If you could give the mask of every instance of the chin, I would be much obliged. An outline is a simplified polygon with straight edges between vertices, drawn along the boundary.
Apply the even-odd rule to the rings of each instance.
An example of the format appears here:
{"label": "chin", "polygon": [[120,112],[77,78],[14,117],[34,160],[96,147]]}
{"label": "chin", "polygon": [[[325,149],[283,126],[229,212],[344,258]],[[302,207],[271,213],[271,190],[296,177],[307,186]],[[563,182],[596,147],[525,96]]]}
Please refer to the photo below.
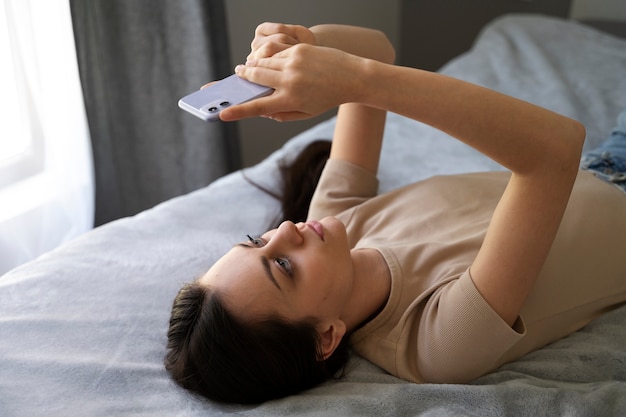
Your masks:
{"label": "chin", "polygon": [[332,230],[341,230],[345,232],[345,225],[338,219],[335,217],[329,216],[324,218],[319,221],[325,228],[328,228]]}

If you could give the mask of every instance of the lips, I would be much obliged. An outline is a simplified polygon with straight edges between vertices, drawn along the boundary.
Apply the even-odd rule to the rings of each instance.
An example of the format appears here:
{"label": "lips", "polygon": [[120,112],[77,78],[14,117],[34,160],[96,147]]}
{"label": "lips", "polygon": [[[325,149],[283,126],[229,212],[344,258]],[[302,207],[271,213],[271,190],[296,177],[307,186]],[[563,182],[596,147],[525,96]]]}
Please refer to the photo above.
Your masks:
{"label": "lips", "polygon": [[313,221],[308,221],[306,224],[319,236],[322,241],[324,240],[324,230],[322,224],[317,221],[311,220]]}

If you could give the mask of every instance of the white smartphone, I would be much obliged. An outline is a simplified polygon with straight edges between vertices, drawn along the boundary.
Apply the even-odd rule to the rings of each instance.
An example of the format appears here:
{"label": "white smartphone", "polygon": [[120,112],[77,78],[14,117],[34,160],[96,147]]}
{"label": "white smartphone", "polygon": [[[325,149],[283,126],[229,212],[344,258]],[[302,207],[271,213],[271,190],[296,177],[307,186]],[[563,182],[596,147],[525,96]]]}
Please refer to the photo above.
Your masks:
{"label": "white smartphone", "polygon": [[243,79],[234,74],[203,89],[199,90],[184,97],[179,100],[178,104],[180,108],[187,111],[203,120],[212,122],[219,120],[219,114],[223,109],[233,105],[239,104],[273,93],[272,88],[253,83]]}

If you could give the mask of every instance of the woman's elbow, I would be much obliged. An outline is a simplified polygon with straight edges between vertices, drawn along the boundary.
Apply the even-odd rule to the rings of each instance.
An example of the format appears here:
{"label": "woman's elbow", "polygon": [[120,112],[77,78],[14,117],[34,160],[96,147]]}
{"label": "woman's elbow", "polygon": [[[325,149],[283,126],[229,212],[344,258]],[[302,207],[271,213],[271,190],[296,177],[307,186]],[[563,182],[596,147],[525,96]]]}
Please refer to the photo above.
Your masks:
{"label": "woman's elbow", "polygon": [[586,129],[584,125],[578,121],[571,118],[566,133],[567,142],[570,150],[570,154],[577,169],[579,164],[586,136]]}
{"label": "woman's elbow", "polygon": [[582,150],[586,137],[586,129],[584,125],[580,122],[572,119],[572,132],[571,137],[573,141],[579,155],[579,160],[581,152],[582,154]]}
{"label": "woman's elbow", "polygon": [[370,51],[376,55],[372,57],[376,60],[388,64],[394,64],[396,57],[396,51],[394,46],[388,37],[383,31],[375,29],[370,29],[373,34],[372,38],[372,42],[369,47]]}
{"label": "woman's elbow", "polygon": [[586,135],[586,130],[583,124],[573,119],[566,118],[565,122],[561,125],[559,135],[550,139],[554,146],[552,149],[551,157],[548,157],[545,162],[545,168],[553,172],[556,169],[566,175],[573,182],[578,172],[584,143]]}

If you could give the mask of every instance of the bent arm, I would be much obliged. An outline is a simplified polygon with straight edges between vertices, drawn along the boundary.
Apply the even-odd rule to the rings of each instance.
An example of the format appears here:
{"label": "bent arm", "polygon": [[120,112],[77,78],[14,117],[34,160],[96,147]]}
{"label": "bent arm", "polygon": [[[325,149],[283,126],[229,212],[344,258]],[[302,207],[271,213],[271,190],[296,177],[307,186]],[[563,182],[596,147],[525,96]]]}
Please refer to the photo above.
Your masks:
{"label": "bent arm", "polygon": [[[340,105],[334,132],[330,158],[345,160],[376,174],[378,169],[386,116],[385,110],[357,103],[346,103]],[[336,25],[319,25],[311,28],[319,45],[334,48],[361,57],[392,65],[395,58],[395,51],[388,39],[381,31],[352,26]]]}
{"label": "bent arm", "polygon": [[[344,52],[352,56],[369,59],[385,63],[392,64],[395,58],[395,50],[384,33],[373,29],[345,25],[327,24],[314,26],[309,29],[302,26],[276,23],[263,23],[257,27],[254,39],[251,44],[252,50],[248,57],[247,67],[252,67],[266,58],[279,57],[295,45],[301,44],[312,45]],[[336,103],[339,107],[330,158],[346,160],[376,174],[378,167],[386,114],[384,110],[357,103]],[[285,102],[281,96],[282,89],[278,88],[273,96],[230,108],[220,114],[223,121],[235,120],[247,117],[262,115],[281,121],[304,118],[309,116],[305,111],[285,111],[285,107],[272,108],[272,104]],[[312,102],[316,101],[312,94],[304,91],[299,94],[301,99]],[[334,70],[331,66],[325,66],[321,68],[325,77]],[[290,84],[288,77],[281,76],[280,84]]]}
{"label": "bent arm", "polygon": [[358,91],[357,101],[396,112],[436,127],[480,151],[511,170],[512,176],[491,220],[484,242],[470,269],[472,278],[479,292],[497,313],[510,325],[514,323],[543,266],[563,216],[576,175],[585,133],[580,123],[547,110],[485,88],[437,74],[406,68],[385,66],[370,62],[363,79],[380,80],[372,88]]}
{"label": "bent arm", "polygon": [[[298,44],[267,58],[258,59],[248,65],[238,67],[238,74],[252,81],[276,87],[274,95],[239,106],[239,117],[276,113],[298,117],[313,116],[343,103],[357,103],[358,108],[369,108],[395,112],[438,128],[490,157],[512,171],[511,179],[495,211],[482,246],[471,268],[471,276],[479,292],[496,312],[510,325],[514,323],[543,266],[561,221],[578,169],[578,164],[585,134],[580,123],[547,110],[485,88],[439,74],[396,66],[329,48]],[[343,138],[347,151],[338,154],[347,159],[358,150],[358,138],[350,134]],[[359,123],[368,123],[362,115],[353,119]],[[357,132],[358,128],[348,128],[348,132]]]}

